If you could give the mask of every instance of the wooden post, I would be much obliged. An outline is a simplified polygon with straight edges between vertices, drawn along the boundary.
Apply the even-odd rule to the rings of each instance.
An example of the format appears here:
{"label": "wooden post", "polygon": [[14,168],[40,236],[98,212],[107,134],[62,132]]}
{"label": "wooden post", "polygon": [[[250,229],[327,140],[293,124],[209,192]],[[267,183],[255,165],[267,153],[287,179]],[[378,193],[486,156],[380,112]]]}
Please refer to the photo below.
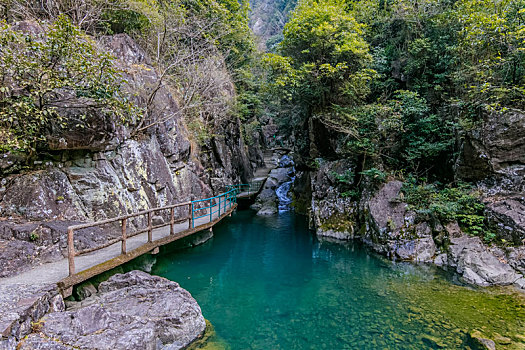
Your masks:
{"label": "wooden post", "polygon": [[148,243],[151,243],[152,241],[152,218],[151,211],[147,213],[148,227]]}
{"label": "wooden post", "polygon": [[189,206],[188,204],[189,209],[188,212],[189,228],[190,229],[192,228],[193,220],[193,203],[190,202]]}
{"label": "wooden post", "polygon": [[121,250],[121,254],[125,255],[127,252],[126,248],[127,230],[127,219],[125,218],[123,219],[122,220],[122,233]]}
{"label": "wooden post", "polygon": [[220,218],[221,212],[221,195],[219,195],[218,210],[218,215]]}
{"label": "wooden post", "polygon": [[174,210],[173,206],[170,210],[170,235],[173,235],[174,233]]}
{"label": "wooden post", "polygon": [[74,258],[75,254],[74,241],[74,232],[73,230],[68,228],[68,252],[69,272],[69,276],[71,276],[75,274],[75,267]]}

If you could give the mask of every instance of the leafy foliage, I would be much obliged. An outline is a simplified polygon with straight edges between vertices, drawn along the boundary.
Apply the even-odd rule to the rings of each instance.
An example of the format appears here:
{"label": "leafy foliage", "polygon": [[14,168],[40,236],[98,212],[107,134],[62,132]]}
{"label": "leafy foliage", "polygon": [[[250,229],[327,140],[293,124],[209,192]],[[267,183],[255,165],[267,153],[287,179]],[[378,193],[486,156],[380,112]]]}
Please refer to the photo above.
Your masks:
{"label": "leafy foliage", "polygon": [[[119,71],[114,68],[112,57],[96,49],[96,45],[63,15],[43,33],[36,37],[15,30],[9,25],[4,24],[0,29],[0,70],[1,74],[0,107],[1,149],[14,149],[34,153],[37,149],[39,141],[44,141],[52,130],[89,127],[89,115],[96,109],[97,116],[116,116],[118,121],[125,123],[138,112],[120,94],[121,79]],[[76,113],[68,113],[73,108]]]}
{"label": "leafy foliage", "polygon": [[414,178],[410,178],[404,185],[402,189],[404,195],[403,200],[410,205],[410,207],[426,217],[432,217],[444,223],[453,221],[457,221],[464,230],[473,235],[481,236],[484,240],[489,241],[495,238],[494,233],[488,229],[485,223],[485,218],[483,214],[485,206],[480,200],[480,194],[473,190],[470,185],[461,183],[456,186],[442,186],[436,183],[432,184],[418,184]]}
{"label": "leafy foliage", "polygon": [[353,17],[345,12],[343,3],[332,1],[315,1],[305,0],[299,2],[284,30],[284,39],[280,45],[283,56],[273,55],[268,55],[266,61],[271,69],[270,76],[273,80],[274,86],[278,88],[286,88],[288,97],[305,105],[308,114],[324,113],[327,109],[333,111],[339,106],[360,101],[366,94],[366,87],[374,72],[366,67],[372,61],[367,44],[363,39],[363,26],[356,21]]}

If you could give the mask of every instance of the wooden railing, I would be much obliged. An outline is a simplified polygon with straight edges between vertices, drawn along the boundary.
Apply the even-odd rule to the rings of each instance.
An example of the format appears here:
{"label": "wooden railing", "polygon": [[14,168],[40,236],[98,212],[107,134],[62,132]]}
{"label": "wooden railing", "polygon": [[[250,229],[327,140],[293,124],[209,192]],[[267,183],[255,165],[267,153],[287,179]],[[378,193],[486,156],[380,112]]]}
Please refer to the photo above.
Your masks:
{"label": "wooden railing", "polygon": [[[121,254],[127,254],[126,240],[142,233],[148,232],[148,242],[152,242],[152,236],[153,230],[170,225],[170,234],[174,235],[174,225],[189,220],[189,228],[193,227],[192,218],[192,202],[185,202],[163,207],[155,208],[131,214],[121,216],[101,221],[90,223],[68,226],[68,252],[69,274],[71,277],[75,272],[75,264],[74,257],[105,248],[121,241]],[[74,242],[74,232],[78,230],[110,224],[121,221],[121,236],[110,240],[104,244],[99,246],[78,251],[75,251]],[[147,215],[147,228],[128,234],[128,220],[132,218],[138,217]],[[152,214],[157,213],[164,210],[170,210],[170,218],[169,222],[158,225],[152,225]],[[188,216],[175,219],[175,208],[184,206],[188,206]]]}
{"label": "wooden railing", "polygon": [[[68,227],[68,252],[69,276],[75,275],[75,257],[108,247],[116,243],[121,242],[121,255],[127,254],[127,240],[137,235],[147,232],[147,243],[153,242],[153,230],[170,225],[170,235],[175,235],[174,225],[188,221],[188,229],[194,229],[196,220],[205,217],[209,217],[209,222],[213,221],[213,215],[217,212],[219,217],[232,207],[236,203],[238,194],[247,191],[255,194],[260,188],[262,183],[261,181],[248,184],[232,185],[226,186],[227,190],[226,192],[214,197],[197,200],[160,207],[96,222],[74,225]],[[95,247],[75,251],[75,231],[110,224],[120,222],[121,236],[109,240],[103,244]],[[133,218],[141,217],[146,216],[147,227],[129,234],[128,230],[128,222]],[[156,225],[152,224],[153,215],[169,209],[169,222]],[[183,207],[187,206],[187,215],[180,218],[175,218],[175,208]]]}

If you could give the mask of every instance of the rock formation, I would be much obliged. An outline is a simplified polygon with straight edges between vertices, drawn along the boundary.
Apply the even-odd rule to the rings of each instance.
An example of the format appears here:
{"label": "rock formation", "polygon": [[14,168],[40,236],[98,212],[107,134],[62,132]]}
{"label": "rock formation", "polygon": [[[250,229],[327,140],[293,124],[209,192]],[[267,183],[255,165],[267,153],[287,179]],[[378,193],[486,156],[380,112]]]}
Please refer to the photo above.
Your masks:
{"label": "rock formation", "polygon": [[[18,330],[12,328],[9,339],[0,344],[8,349],[73,349],[183,349],[200,337],[204,332],[206,325],[199,306],[189,293],[174,282],[139,271],[132,271],[125,274],[116,274],[100,284],[97,291],[80,302],[68,302],[68,308],[64,311],[64,303],[58,294],[50,299],[48,291],[37,299],[41,301],[31,310],[32,316],[27,315],[19,326]],[[27,288],[24,293],[29,293]]]}
{"label": "rock formation", "polygon": [[[225,184],[245,182],[253,175],[253,164],[261,163],[262,155],[256,144],[249,148],[244,144],[239,120],[234,118],[220,125],[222,132],[201,144],[196,142],[179,110],[175,88],[166,83],[160,84],[160,75],[153,66],[147,54],[126,34],[102,37],[100,49],[109,51],[117,58],[116,65],[124,72],[125,90],[140,107],[153,95],[149,107],[149,117],[163,121],[132,137],[130,127],[115,127],[113,119],[99,118],[93,135],[83,130],[73,130],[63,135],[49,135],[49,153],[34,163],[31,170],[20,171],[16,165],[17,159],[9,153],[0,156],[3,176],[0,186],[0,213],[7,221],[0,224],[0,276],[7,276],[24,271],[32,265],[59,259],[65,254],[67,226],[78,222],[100,220],[152,208],[209,196],[222,190]],[[85,232],[79,236],[79,249],[93,247],[110,239],[112,229]],[[233,99],[234,89],[231,83],[224,91],[229,99]],[[143,227],[144,221],[139,220],[128,223],[133,227]],[[249,154],[256,158],[251,162]],[[151,95],[159,83],[159,88]]]}

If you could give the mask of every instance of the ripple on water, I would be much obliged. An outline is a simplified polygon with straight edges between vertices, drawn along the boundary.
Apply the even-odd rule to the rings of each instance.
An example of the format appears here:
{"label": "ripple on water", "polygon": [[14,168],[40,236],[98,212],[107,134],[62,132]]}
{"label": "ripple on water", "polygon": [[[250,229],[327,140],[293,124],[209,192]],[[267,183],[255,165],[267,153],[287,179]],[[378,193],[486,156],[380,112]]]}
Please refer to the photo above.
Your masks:
{"label": "ripple on water", "polygon": [[178,282],[194,296],[201,306],[204,316],[211,321],[217,333],[207,345],[217,349],[377,349],[400,349],[465,348],[468,333],[478,329],[485,337],[511,343],[504,346],[508,349],[525,349],[525,302],[522,296],[503,288],[477,289],[453,284],[445,274],[433,267],[391,262],[374,255],[357,243],[339,244],[318,241],[307,228],[306,219],[289,212],[266,218],[255,217],[251,211],[240,211],[225,223],[215,227],[213,240],[203,246],[161,255],[153,269],[154,273]]}

